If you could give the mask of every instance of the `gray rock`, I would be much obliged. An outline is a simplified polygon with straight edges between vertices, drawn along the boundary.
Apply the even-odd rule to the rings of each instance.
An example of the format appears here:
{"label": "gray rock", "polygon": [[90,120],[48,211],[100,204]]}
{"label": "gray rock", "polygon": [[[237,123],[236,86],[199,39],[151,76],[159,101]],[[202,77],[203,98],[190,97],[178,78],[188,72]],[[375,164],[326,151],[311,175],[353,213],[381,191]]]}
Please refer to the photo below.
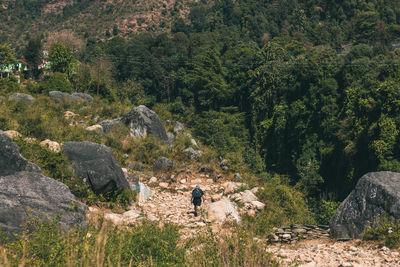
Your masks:
{"label": "gray rock", "polygon": [[106,133],[111,131],[115,126],[123,124],[122,123],[119,117],[116,119],[102,121],[102,122],[98,124],[101,125],[103,128],[103,132],[105,132]]}
{"label": "gray rock", "polygon": [[0,176],[0,230],[4,230],[6,234],[22,233],[23,229],[21,226],[26,220],[32,217],[36,217],[40,219],[50,219],[56,215],[60,216],[60,225],[62,229],[68,229],[77,226],[86,226],[85,215],[87,208],[84,204],[77,202],[67,186],[53,179],[46,177],[39,172],[29,172],[23,171],[4,176]]}
{"label": "gray rock", "polygon": [[366,227],[374,224],[377,218],[384,214],[394,219],[400,219],[400,174],[392,172],[372,172],[364,175],[358,182],[355,188],[346,199],[342,202],[337,211],[332,218],[330,222],[331,235],[336,238],[361,238]]}
{"label": "gray rock", "polygon": [[75,197],[71,193],[67,186],[53,179],[44,176],[38,166],[29,162],[19,154],[19,148],[4,132],[0,130],[0,229],[10,236],[15,233],[20,233],[24,230],[21,225],[26,220],[31,217],[36,217],[40,219],[50,219],[56,215],[60,215],[60,224],[63,229],[67,229],[78,225],[82,226],[86,225],[85,216],[86,206],[76,201]]}
{"label": "gray rock", "polygon": [[228,165],[228,161],[224,159],[222,159],[220,163],[220,166],[222,170],[228,170],[229,169]]}
{"label": "gray rock", "polygon": [[74,161],[71,167],[75,172],[75,176],[82,179],[87,179],[93,190],[97,193],[107,193],[119,190],[127,189],[130,187],[121,168],[118,164],[110,149],[103,145],[86,141],[82,142],[68,142],[64,144],[63,151],[69,160]]}
{"label": "gray rock", "polygon": [[175,139],[175,135],[173,133],[169,132],[167,134],[168,141],[166,142],[170,143],[174,143],[173,142]]}
{"label": "gray rock", "polygon": [[130,130],[130,135],[134,137],[145,137],[148,135],[152,135],[164,141],[168,141],[168,137],[166,133],[165,129],[160,120],[157,114],[143,105],[141,105],[122,115],[121,120],[124,124],[129,126]]}
{"label": "gray rock", "polygon": [[150,197],[154,195],[154,193],[149,187],[144,184],[140,182],[139,183],[140,189],[138,197],[139,199],[139,201],[143,201]]}
{"label": "gray rock", "polygon": [[239,173],[235,173],[234,176],[235,179],[240,180],[242,179],[242,177]]}
{"label": "gray rock", "polygon": [[204,153],[200,150],[196,150],[191,147],[188,148],[184,150],[184,151],[187,156],[191,158],[198,159],[199,159],[199,157]]}
{"label": "gray rock", "polygon": [[81,98],[83,100],[90,103],[91,102],[93,102],[93,97],[88,94],[84,93],[79,93],[79,92],[77,93],[73,93],[72,96]]}
{"label": "gray rock", "polygon": [[148,135],[152,135],[164,141],[168,141],[168,137],[164,127],[161,122],[157,114],[142,104],[126,113],[119,118],[111,120],[107,120],[99,123],[103,128],[104,132],[108,132],[112,130],[115,126],[122,123],[128,126],[130,130],[130,135],[134,137],[145,137]]}
{"label": "gray rock", "polygon": [[178,132],[183,132],[185,129],[183,124],[177,121],[175,123],[174,129],[173,129],[176,134],[180,133]]}
{"label": "gray rock", "polygon": [[170,160],[169,159],[165,157],[160,157],[162,158],[157,159],[154,164],[153,166],[153,170],[154,172],[162,170],[169,170],[173,169],[177,167],[177,165],[174,161]]}
{"label": "gray rock", "polygon": [[41,173],[40,168],[36,165],[27,161],[26,159],[21,156],[19,152],[19,148],[4,132],[0,130],[0,176],[4,176],[13,174],[17,172],[25,171],[30,172],[36,172]]}
{"label": "gray rock", "polygon": [[28,94],[20,93],[15,93],[11,95],[10,94],[9,99],[12,100],[21,101],[34,102],[35,100],[35,98]]}
{"label": "gray rock", "polygon": [[55,100],[60,101],[66,101],[64,100],[70,101],[74,101],[78,102],[82,101],[89,102],[93,102],[93,97],[87,94],[83,93],[77,93],[69,94],[64,92],[58,91],[51,91],[50,93],[49,91],[49,96]]}

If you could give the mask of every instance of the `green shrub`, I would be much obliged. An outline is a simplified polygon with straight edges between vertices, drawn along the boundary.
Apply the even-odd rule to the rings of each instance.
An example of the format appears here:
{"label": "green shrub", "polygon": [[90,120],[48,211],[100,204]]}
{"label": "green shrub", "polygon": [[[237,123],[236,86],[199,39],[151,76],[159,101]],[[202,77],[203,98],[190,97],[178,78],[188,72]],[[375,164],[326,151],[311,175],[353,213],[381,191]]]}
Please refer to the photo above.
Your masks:
{"label": "green shrub", "polygon": [[315,213],[316,213],[315,218],[316,216],[317,223],[327,225],[339,206],[341,202],[329,201],[323,199],[318,202]]}
{"label": "green shrub", "polygon": [[274,226],[283,226],[293,224],[315,224],[315,221],[307,206],[304,195],[299,191],[290,186],[286,182],[287,178],[276,175],[268,180],[270,181],[261,184],[262,187],[257,194],[260,201],[266,204],[265,209],[254,217],[248,217],[247,221],[254,230],[256,234],[261,234],[261,235],[269,233]]}
{"label": "green shrub", "polygon": [[373,240],[383,242],[386,247],[392,248],[396,248],[400,247],[400,220],[391,220],[386,216],[381,217],[375,222],[373,227],[370,227],[365,230],[363,238],[365,240]]}
{"label": "green shrub", "polygon": [[69,81],[66,74],[57,72],[55,73],[54,73],[50,76],[46,77],[40,84],[38,93],[43,93],[47,94],[51,91],[59,91],[67,93],[72,93],[72,89],[73,89],[72,85]]}

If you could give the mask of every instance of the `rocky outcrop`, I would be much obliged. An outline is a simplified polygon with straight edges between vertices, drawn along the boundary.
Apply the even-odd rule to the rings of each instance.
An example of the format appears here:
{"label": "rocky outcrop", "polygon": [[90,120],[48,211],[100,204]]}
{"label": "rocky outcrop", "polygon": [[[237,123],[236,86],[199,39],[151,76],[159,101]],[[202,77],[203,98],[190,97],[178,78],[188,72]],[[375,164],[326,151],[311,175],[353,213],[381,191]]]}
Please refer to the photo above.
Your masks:
{"label": "rocky outcrop", "polygon": [[100,123],[103,128],[104,132],[110,131],[117,125],[122,123],[128,126],[130,130],[130,135],[134,137],[138,137],[140,138],[145,137],[148,135],[152,135],[164,141],[168,141],[168,137],[164,127],[161,122],[157,114],[142,104],[126,113],[119,118],[111,120],[107,120]]}
{"label": "rocky outcrop", "polygon": [[82,142],[67,142],[63,147],[63,151],[69,160],[74,162],[71,166],[75,172],[75,176],[82,179],[86,179],[96,193],[108,193],[117,190],[127,189],[130,187],[121,168],[118,164],[110,149],[103,145],[86,141]]}
{"label": "rocky outcrop", "polygon": [[366,227],[372,225],[379,216],[385,215],[395,219],[400,219],[400,174],[392,172],[373,172],[367,174],[360,178],[355,188],[345,200],[341,204],[331,220],[330,225],[332,236],[336,238],[361,238]]}
{"label": "rocky outcrop", "polygon": [[192,159],[199,159],[200,157],[203,153],[201,150],[196,150],[191,147],[188,148],[184,150],[184,151],[187,156]]}
{"label": "rocky outcrop", "polygon": [[32,103],[35,101],[35,98],[28,94],[20,93],[16,93],[9,96],[10,101],[11,100],[20,101],[24,101]]}
{"label": "rocky outcrop", "polygon": [[58,91],[51,91],[50,93],[49,91],[49,96],[53,99],[59,101],[73,101],[78,102],[82,101],[89,102],[93,102],[93,97],[87,94],[83,93],[77,93],[69,94],[64,92]]}
{"label": "rocky outcrop", "polygon": [[38,166],[29,162],[19,154],[19,148],[4,132],[0,131],[0,230],[4,230],[6,234],[22,233],[23,229],[22,224],[28,219],[32,217],[36,217],[40,219],[50,219],[55,216],[59,216],[60,225],[64,230],[75,226],[82,226],[86,225],[85,214],[86,206],[76,201],[75,197],[71,193],[67,186],[51,178],[44,176]]}
{"label": "rocky outcrop", "polygon": [[227,221],[233,221],[239,223],[240,223],[241,220],[237,209],[237,205],[229,200],[225,198],[221,200],[217,201],[210,204],[206,207],[206,211],[208,215],[208,219],[212,222],[216,222],[221,223]]}

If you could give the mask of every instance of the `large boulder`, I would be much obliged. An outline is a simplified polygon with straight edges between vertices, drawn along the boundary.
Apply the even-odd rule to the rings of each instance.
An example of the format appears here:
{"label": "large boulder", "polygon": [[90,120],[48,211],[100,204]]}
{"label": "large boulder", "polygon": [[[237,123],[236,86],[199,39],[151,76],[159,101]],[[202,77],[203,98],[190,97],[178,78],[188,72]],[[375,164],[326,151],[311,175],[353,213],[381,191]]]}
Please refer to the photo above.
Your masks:
{"label": "large boulder", "polygon": [[112,131],[113,127],[122,123],[128,126],[130,130],[130,135],[134,137],[145,137],[148,135],[152,135],[164,141],[168,141],[168,137],[164,127],[161,122],[157,114],[142,104],[126,113],[119,118],[111,120],[107,120],[100,123],[103,128],[104,132]]}
{"label": "large boulder", "polygon": [[19,154],[19,147],[5,134],[0,129],[0,230],[11,236],[13,234],[23,232],[22,224],[28,219],[32,217],[36,217],[40,219],[50,219],[57,215],[62,229],[68,229],[77,226],[82,226],[86,225],[85,214],[87,208],[84,204],[77,202],[67,186],[51,178],[44,176],[41,172],[40,168],[34,164],[29,162]]}
{"label": "large boulder", "polygon": [[221,223],[227,221],[233,221],[239,223],[240,223],[241,220],[238,212],[237,205],[226,198],[222,198],[224,199],[217,201],[210,204],[206,207],[206,211],[208,215],[208,219],[213,222]]}
{"label": "large boulder", "polygon": [[400,174],[392,172],[372,172],[364,175],[358,182],[355,188],[346,199],[342,202],[337,211],[332,218],[330,222],[331,235],[336,238],[361,238],[366,227],[373,225],[377,218],[383,215],[389,216],[394,219],[400,219]]}
{"label": "large boulder", "polygon": [[144,105],[140,105],[122,116],[121,121],[125,124],[129,126],[131,136],[138,137],[145,137],[149,134],[155,136],[164,141],[168,141],[168,137],[166,133],[165,129],[156,113],[145,106]]}
{"label": "large boulder", "polygon": [[75,173],[75,176],[82,179],[86,179],[96,193],[107,193],[119,190],[129,189],[129,184],[121,168],[118,164],[110,149],[103,145],[86,141],[82,142],[68,142],[64,144],[63,151],[69,160],[74,161],[71,166]]}

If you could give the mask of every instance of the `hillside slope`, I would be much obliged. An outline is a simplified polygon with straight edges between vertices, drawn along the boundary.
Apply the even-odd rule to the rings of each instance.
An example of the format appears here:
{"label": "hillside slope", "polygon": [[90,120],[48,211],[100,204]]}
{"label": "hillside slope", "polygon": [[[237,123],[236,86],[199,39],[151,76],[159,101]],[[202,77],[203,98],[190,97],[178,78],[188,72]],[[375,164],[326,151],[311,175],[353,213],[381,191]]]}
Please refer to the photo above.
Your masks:
{"label": "hillside slope", "polygon": [[45,36],[46,34],[66,29],[70,29],[82,36],[106,39],[115,35],[124,36],[133,33],[144,31],[163,31],[168,30],[171,26],[171,22],[174,17],[186,17],[189,12],[189,5],[197,1],[193,0],[149,1],[137,0],[106,0],[108,1],[96,0],[92,1],[86,0],[24,0],[20,1],[12,0],[2,0],[0,3],[0,41],[5,42],[21,44],[32,36],[39,35]]}

